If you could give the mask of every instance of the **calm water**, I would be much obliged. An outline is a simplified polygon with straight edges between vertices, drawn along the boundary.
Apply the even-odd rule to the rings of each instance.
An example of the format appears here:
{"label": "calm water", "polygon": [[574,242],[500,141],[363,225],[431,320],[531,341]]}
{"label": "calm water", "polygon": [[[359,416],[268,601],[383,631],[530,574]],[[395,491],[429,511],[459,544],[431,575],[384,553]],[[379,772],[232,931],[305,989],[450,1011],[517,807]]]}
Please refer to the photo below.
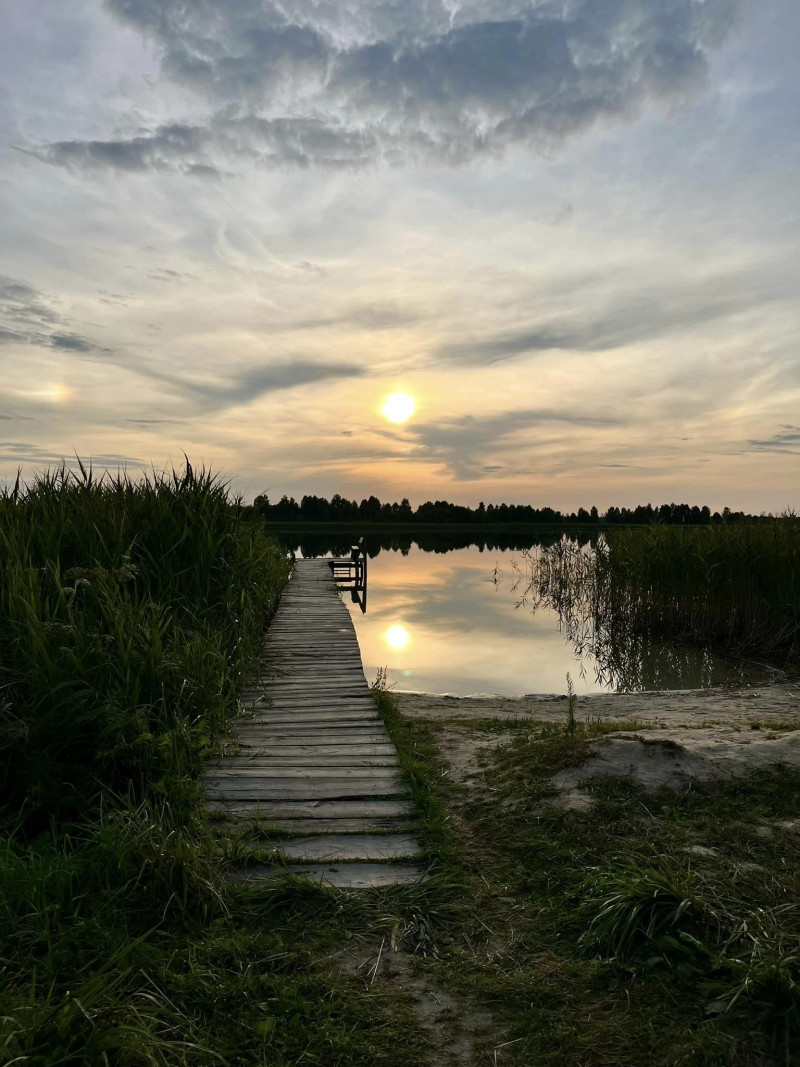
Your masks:
{"label": "calm water", "polygon": [[[640,640],[635,648],[579,652],[562,632],[557,614],[547,608],[532,609],[519,601],[526,582],[518,580],[517,567],[524,569],[521,551],[529,542],[510,548],[447,547],[441,540],[422,549],[415,543],[390,548],[391,540],[385,537],[383,546],[370,544],[367,611],[365,615],[344,595],[356,625],[367,680],[372,682],[379,668],[387,668],[389,683],[398,690],[465,695],[482,693],[514,696],[530,693],[565,693],[568,672],[578,694],[645,689],[685,689],[763,680],[763,676],[704,652]],[[317,535],[299,544],[287,535],[286,542],[300,555],[347,555],[347,534],[341,543],[326,542]]]}

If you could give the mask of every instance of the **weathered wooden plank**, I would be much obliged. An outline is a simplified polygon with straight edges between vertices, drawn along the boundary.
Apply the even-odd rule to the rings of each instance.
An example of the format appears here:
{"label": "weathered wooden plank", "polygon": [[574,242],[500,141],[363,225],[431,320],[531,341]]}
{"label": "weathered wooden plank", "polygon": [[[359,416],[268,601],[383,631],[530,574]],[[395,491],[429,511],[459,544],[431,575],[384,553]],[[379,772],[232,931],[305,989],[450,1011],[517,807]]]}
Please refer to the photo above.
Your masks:
{"label": "weathered wooden plank", "polygon": [[392,819],[406,817],[413,813],[413,805],[407,800],[372,799],[368,800],[317,800],[301,801],[279,800],[275,801],[259,800],[252,801],[239,798],[235,800],[214,800],[208,802],[209,809],[240,818],[257,819],[271,824],[271,819],[323,820],[348,819]]}
{"label": "weathered wooden plank", "polygon": [[406,795],[409,791],[408,783],[398,780],[386,780],[355,777],[306,780],[300,779],[267,779],[243,776],[210,777],[205,781],[207,794],[214,799],[223,798],[261,800],[338,800],[350,798],[389,798]]}
{"label": "weathered wooden plank", "polygon": [[265,743],[272,741],[291,744],[300,743],[307,743],[314,738],[318,738],[320,744],[363,743],[388,743],[389,734],[379,726],[369,727],[365,724],[346,728],[338,727],[323,728],[294,726],[269,727],[262,725],[248,729],[247,733],[242,732],[242,738],[257,738]]}
{"label": "weathered wooden plank", "polygon": [[312,754],[307,753],[299,756],[287,756],[282,751],[263,754],[254,754],[250,750],[227,755],[220,764],[211,764],[211,770],[235,765],[256,768],[284,767],[297,768],[316,768],[335,767],[355,770],[359,768],[393,768],[397,770],[399,765],[396,755],[392,753],[385,755],[324,755],[316,751]]}
{"label": "weathered wooden plank", "polygon": [[400,884],[412,884],[422,879],[423,872],[415,865],[360,863],[343,863],[336,865],[325,864],[315,865],[292,865],[285,868],[254,867],[235,872],[230,876],[232,881],[246,884],[257,883],[287,875],[293,875],[341,889],[368,889]]}
{"label": "weathered wooden plank", "polygon": [[[363,669],[360,659],[339,658],[335,652],[327,652],[316,658],[299,659],[288,665],[281,659],[287,669],[278,677],[262,679],[258,686],[254,685],[248,687],[248,692],[259,689],[262,696],[269,694],[277,685],[294,686],[302,684],[317,688],[331,687],[349,684],[359,689],[362,695],[370,695]],[[331,656],[336,656],[337,660],[336,666],[331,665]]]}
{"label": "weathered wooden plank", "polygon": [[341,698],[350,694],[354,696],[363,697],[368,694],[365,683],[349,676],[340,680],[333,678],[329,680],[324,677],[314,675],[305,680],[301,678],[282,680],[277,680],[265,690],[265,695],[276,702],[282,696],[292,697],[300,695],[315,698],[323,698],[328,695]]}
{"label": "weathered wooden plank", "polygon": [[350,701],[366,706],[374,705],[374,700],[366,686],[354,687],[351,693],[329,690],[304,689],[298,692],[284,692],[280,694],[272,687],[266,688],[257,695],[253,694],[240,698],[240,702],[258,705],[278,705],[284,703],[290,706],[309,704],[329,704],[337,706]]}
{"label": "weathered wooden plank", "polygon": [[[408,859],[421,855],[420,847],[414,838],[407,834],[391,834],[387,835],[371,834],[359,835],[325,834],[318,836],[295,838],[274,843],[274,851],[278,852],[289,861],[303,861],[308,862],[356,860],[377,861]],[[264,843],[260,843],[259,849],[264,850]]]}
{"label": "weathered wooden plank", "polygon": [[373,700],[357,700],[349,699],[336,701],[330,700],[301,700],[295,701],[283,700],[276,703],[266,701],[245,705],[240,712],[243,719],[255,715],[260,715],[266,712],[374,712],[378,710]]}
{"label": "weathered wooden plank", "polygon": [[310,757],[319,758],[390,758],[396,761],[396,753],[393,745],[389,743],[323,745],[313,744],[288,745],[279,743],[266,744],[238,739],[239,748],[243,756],[261,758],[268,758],[272,757],[292,760]]}
{"label": "weathered wooden plank", "polygon": [[351,680],[349,682],[327,686],[315,684],[305,685],[301,682],[271,686],[264,694],[261,703],[271,703],[274,707],[284,702],[290,705],[297,704],[322,704],[326,703],[339,704],[354,701],[367,705],[371,703],[374,708],[374,702],[364,684],[359,685]]}
{"label": "weathered wooden plank", "polygon": [[343,743],[369,743],[376,741],[383,743],[391,743],[388,733],[383,723],[370,720],[363,720],[344,726],[339,721],[318,726],[295,722],[291,724],[277,724],[266,722],[250,722],[241,725],[237,732],[237,738],[244,740],[251,739],[266,739],[283,740],[290,736],[296,736],[300,738],[299,744],[308,744],[313,742],[334,744]]}
{"label": "weathered wooden plank", "polygon": [[345,712],[315,711],[309,708],[306,713],[284,711],[272,713],[268,711],[260,711],[252,716],[246,725],[278,728],[284,726],[311,727],[317,725],[330,728],[345,727],[378,729],[383,725],[380,717],[373,712]]}
{"label": "weathered wooden plank", "polygon": [[413,820],[406,818],[399,818],[387,820],[375,819],[292,819],[272,818],[268,820],[262,819],[248,819],[243,816],[227,816],[211,826],[220,835],[238,832],[251,824],[255,830],[276,830],[296,836],[326,834],[354,834],[371,833],[386,834],[412,831],[416,825]]}
{"label": "weathered wooden plank", "polygon": [[253,725],[280,726],[332,726],[336,727],[357,726],[381,725],[380,718],[372,713],[352,713],[341,714],[318,712],[311,712],[307,714],[292,714],[285,712],[272,714],[260,713],[252,719]]}
{"label": "weathered wooden plank", "polygon": [[[328,732],[318,739],[320,749],[326,744],[369,744],[373,743],[386,744],[389,740],[388,735],[384,733],[378,733],[371,735],[354,731],[342,731]],[[258,744],[268,747],[273,742],[293,745],[306,743],[315,738],[316,730],[310,729],[304,732],[287,730],[285,734],[277,731],[273,734],[257,735]],[[238,751],[247,751],[245,748]]]}
{"label": "weathered wooden plank", "polygon": [[347,706],[335,707],[255,707],[248,717],[251,722],[276,722],[280,719],[286,719],[292,722],[310,721],[316,719],[320,721],[330,720],[335,721],[342,721],[346,719],[365,721],[373,720],[380,721],[381,717],[374,705],[370,707],[353,707]]}
{"label": "weathered wooden plank", "polygon": [[294,780],[321,781],[339,778],[343,779],[351,775],[360,779],[390,782],[398,781],[399,769],[395,766],[360,767],[352,766],[285,766],[282,761],[262,761],[255,767],[250,761],[237,757],[230,757],[219,765],[210,767],[203,778],[218,781],[225,778],[238,778],[243,777],[276,780]]}

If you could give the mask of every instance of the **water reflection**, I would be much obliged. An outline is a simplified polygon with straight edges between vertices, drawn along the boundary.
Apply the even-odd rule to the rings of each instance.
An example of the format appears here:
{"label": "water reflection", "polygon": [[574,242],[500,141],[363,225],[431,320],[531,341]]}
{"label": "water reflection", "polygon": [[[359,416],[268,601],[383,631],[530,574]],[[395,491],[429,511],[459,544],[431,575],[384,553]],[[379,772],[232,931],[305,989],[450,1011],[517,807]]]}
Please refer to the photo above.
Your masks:
{"label": "water reflection", "polygon": [[[554,603],[528,589],[525,550],[532,549],[530,535],[512,534],[508,539],[491,533],[491,541],[469,531],[458,531],[455,536],[413,531],[413,537],[386,532],[366,537],[366,548],[370,558],[369,609],[365,616],[351,606],[368,681],[376,677],[378,670],[386,667],[388,682],[400,690],[465,695],[485,692],[511,696],[529,693],[564,693],[569,671],[578,693],[647,689],[688,689],[741,681],[742,669],[704,652],[670,646],[629,635],[623,645],[614,644],[612,633],[596,629],[592,611],[570,611],[565,601]],[[306,556],[347,554],[354,536],[350,532],[337,536],[295,530],[283,535],[288,546]],[[562,533],[541,536],[539,543],[556,544]],[[592,550],[592,538],[582,541],[587,552]]]}
{"label": "water reflection", "polygon": [[397,650],[405,648],[409,642],[409,634],[405,627],[399,624],[394,624],[385,632],[385,640],[392,648]]}
{"label": "water reflection", "polygon": [[599,581],[593,559],[595,552],[608,550],[601,538],[599,545],[579,545],[576,541],[563,537],[556,545],[536,546],[522,552],[522,565],[515,563],[513,579],[507,585],[518,606],[534,615],[543,610],[550,616],[556,615],[559,629],[574,650],[583,674],[591,668],[596,684],[603,689],[618,692],[664,689],[670,690],[704,688],[723,683],[738,684],[768,680],[769,670],[761,665],[727,661],[705,649],[668,642],[641,631],[636,624],[633,606],[625,596],[610,597]]}

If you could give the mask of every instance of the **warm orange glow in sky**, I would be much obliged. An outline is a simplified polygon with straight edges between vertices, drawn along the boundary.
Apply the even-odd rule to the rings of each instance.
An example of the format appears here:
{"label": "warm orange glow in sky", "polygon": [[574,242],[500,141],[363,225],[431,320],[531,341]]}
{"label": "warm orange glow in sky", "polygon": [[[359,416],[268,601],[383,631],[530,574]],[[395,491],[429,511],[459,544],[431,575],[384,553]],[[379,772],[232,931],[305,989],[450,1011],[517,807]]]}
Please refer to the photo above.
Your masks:
{"label": "warm orange glow in sky", "polygon": [[385,639],[391,647],[398,650],[407,647],[409,640],[409,634],[405,627],[396,623],[388,629],[385,634]]}
{"label": "warm orange glow in sky", "polygon": [[382,414],[390,421],[398,424],[406,422],[415,412],[415,403],[412,397],[406,393],[398,392],[390,395],[385,401],[381,409]]}
{"label": "warm orange glow in sky", "polygon": [[139,471],[192,459],[224,474],[245,498],[316,495],[363,499],[533,504],[567,510],[673,501],[753,512],[800,508],[800,330],[796,107],[800,78],[794,41],[800,31],[798,0],[627,0],[623,3],[421,2],[203,1],[0,2],[4,18],[0,54],[0,133],[0,374],[2,381],[0,483],[79,455],[99,468]]}

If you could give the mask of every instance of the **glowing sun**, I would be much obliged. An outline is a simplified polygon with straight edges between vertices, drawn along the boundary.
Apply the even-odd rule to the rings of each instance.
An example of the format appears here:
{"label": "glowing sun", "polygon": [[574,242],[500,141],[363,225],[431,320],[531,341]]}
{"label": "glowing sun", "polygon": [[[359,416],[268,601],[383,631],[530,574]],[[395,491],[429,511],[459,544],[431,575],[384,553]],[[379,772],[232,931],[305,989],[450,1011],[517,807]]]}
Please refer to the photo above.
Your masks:
{"label": "glowing sun", "polygon": [[397,624],[390,627],[385,634],[385,639],[390,646],[395,649],[402,649],[409,643],[409,634],[404,626]]}
{"label": "glowing sun", "polygon": [[409,419],[414,413],[415,409],[415,404],[414,400],[410,395],[400,392],[396,392],[387,397],[381,409],[382,414],[390,421],[394,423],[403,423]]}

